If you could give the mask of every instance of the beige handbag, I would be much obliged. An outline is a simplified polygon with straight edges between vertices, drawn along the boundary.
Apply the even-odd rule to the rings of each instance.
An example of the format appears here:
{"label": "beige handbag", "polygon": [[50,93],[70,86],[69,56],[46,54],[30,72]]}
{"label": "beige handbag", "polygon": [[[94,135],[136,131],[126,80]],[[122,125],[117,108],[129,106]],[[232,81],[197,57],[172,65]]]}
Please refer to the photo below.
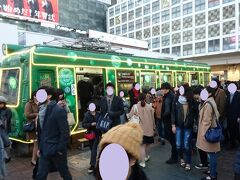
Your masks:
{"label": "beige handbag", "polygon": [[69,126],[71,126],[75,124],[75,119],[73,113],[69,112],[67,115],[67,118]]}

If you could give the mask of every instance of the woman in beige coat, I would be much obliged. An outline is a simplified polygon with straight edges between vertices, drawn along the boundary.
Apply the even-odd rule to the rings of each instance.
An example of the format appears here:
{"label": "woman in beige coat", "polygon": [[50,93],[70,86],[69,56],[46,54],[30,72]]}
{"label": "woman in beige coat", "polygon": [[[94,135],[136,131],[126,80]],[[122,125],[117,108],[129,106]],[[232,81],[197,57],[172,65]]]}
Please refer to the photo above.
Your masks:
{"label": "woman in beige coat", "polygon": [[214,98],[215,89],[212,88],[208,86],[206,89],[208,93],[208,99],[205,101],[200,110],[199,117],[198,133],[196,146],[203,151],[207,152],[209,157],[210,163],[210,176],[208,176],[202,179],[203,180],[216,180],[217,178],[217,171],[216,173],[217,165],[217,154],[220,150],[220,142],[216,143],[212,143],[208,142],[205,138],[205,135],[207,131],[210,127],[217,127],[217,121],[219,117],[219,113],[217,109],[217,106],[215,102],[213,96]]}
{"label": "woman in beige coat", "polygon": [[150,149],[150,145],[154,143],[155,122],[154,115],[154,109],[153,109],[151,104],[147,104],[146,101],[146,94],[142,93],[139,97],[139,101],[136,105],[137,109],[137,113],[134,109],[134,105],[128,115],[129,119],[130,118],[134,115],[137,115],[140,119],[140,125],[143,131],[143,142],[141,146],[141,161],[140,166],[144,167],[147,165],[144,163],[150,159],[150,157],[148,154]]}

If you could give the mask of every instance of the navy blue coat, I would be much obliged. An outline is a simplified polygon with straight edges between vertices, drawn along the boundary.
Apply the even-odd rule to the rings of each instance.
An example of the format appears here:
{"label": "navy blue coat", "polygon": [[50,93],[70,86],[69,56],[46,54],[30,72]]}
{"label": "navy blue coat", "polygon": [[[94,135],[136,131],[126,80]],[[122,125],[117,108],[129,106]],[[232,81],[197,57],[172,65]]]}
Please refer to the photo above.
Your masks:
{"label": "navy blue coat", "polygon": [[110,118],[113,122],[112,123],[112,127],[116,126],[120,124],[120,117],[124,112],[124,108],[123,101],[120,97],[116,96],[114,96],[112,101],[110,111],[108,111],[108,109],[107,98],[105,97],[104,96],[101,100],[100,106],[101,112],[101,114],[104,116],[107,112]]}
{"label": "navy blue coat", "polygon": [[44,119],[43,126],[41,129],[38,122],[38,141],[41,155],[45,156],[49,156],[56,155],[58,152],[65,153],[67,152],[67,146],[70,133],[70,132],[67,119],[67,112],[62,108],[58,106],[56,102],[52,102],[47,106],[46,111],[46,113]]}
{"label": "navy blue coat", "polygon": [[239,116],[240,118],[240,95],[238,91],[236,91],[234,95],[231,104],[230,101],[230,94],[227,95],[227,106],[226,104],[227,112],[227,121],[228,127],[236,127],[238,126],[237,119]]}

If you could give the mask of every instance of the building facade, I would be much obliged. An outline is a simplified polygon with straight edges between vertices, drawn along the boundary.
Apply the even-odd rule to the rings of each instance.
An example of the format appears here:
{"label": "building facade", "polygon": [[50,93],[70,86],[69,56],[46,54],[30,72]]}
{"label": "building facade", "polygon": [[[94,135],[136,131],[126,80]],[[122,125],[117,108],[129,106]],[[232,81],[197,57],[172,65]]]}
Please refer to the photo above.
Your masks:
{"label": "building facade", "polygon": [[[107,17],[107,29],[109,33],[148,41],[149,49],[157,52],[177,55],[179,58],[196,60],[201,62],[205,62],[215,66],[219,65],[221,72],[225,71],[225,79],[228,78],[226,74],[229,68],[227,66],[234,66],[240,62],[240,16],[239,12],[240,8],[240,1],[236,0],[152,0],[121,0],[115,5],[108,8]],[[213,59],[216,61],[209,61],[209,59]],[[225,65],[225,69],[220,68]],[[239,58],[236,58],[236,53]],[[240,78],[238,74],[237,78]]]}

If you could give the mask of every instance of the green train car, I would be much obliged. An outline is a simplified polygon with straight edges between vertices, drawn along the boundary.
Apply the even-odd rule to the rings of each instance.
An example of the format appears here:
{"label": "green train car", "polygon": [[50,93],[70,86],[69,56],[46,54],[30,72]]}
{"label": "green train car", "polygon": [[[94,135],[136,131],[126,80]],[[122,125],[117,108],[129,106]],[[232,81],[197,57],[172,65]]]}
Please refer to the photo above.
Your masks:
{"label": "green train car", "polygon": [[71,129],[71,134],[76,134],[82,132],[78,118],[80,105],[78,99],[81,103],[81,98],[77,92],[77,88],[78,82],[87,78],[92,80],[93,87],[97,88],[99,84],[102,84],[102,90],[106,82],[110,81],[116,85],[116,94],[120,89],[126,92],[130,89],[133,82],[139,82],[142,88],[159,87],[162,82],[169,82],[174,86],[180,85],[185,82],[187,82],[192,85],[200,84],[205,85],[209,83],[210,77],[210,67],[206,64],[194,63],[190,62],[138,57],[124,54],[88,51],[79,49],[56,47],[44,45],[39,45],[28,47],[13,45],[5,45],[3,51],[5,55],[2,61],[0,76],[1,83],[0,94],[4,96],[8,99],[8,107],[10,107],[13,113],[12,124],[12,131],[10,134],[11,139],[23,143],[31,143],[31,141],[27,141],[25,133],[22,130],[23,125],[26,121],[24,114],[24,107],[30,96],[32,91],[37,89],[41,86],[46,85],[64,89],[66,99],[70,110],[74,113],[76,121],[75,125]]}

